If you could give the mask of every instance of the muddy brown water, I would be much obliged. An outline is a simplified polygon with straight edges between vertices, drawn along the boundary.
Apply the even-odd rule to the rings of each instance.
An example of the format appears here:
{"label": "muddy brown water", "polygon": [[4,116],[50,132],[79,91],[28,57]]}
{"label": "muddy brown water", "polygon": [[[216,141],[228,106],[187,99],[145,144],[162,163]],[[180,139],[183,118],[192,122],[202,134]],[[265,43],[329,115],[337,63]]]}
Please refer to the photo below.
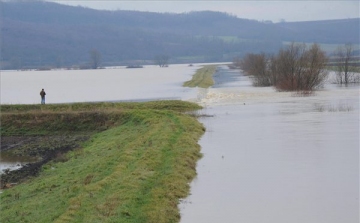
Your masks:
{"label": "muddy brown water", "polygon": [[4,173],[5,170],[15,170],[19,169],[25,165],[29,163],[37,162],[42,158],[40,157],[36,157],[22,154],[20,155],[14,154],[10,151],[14,148],[16,148],[26,143],[33,141],[36,137],[25,137],[13,136],[11,137],[7,136],[3,136],[1,137],[0,158],[0,173]]}
{"label": "muddy brown water", "polygon": [[2,152],[0,158],[0,173],[4,173],[2,172],[7,169],[11,170],[15,170],[18,169],[27,164],[30,163],[38,161],[38,158],[36,158],[28,156],[23,157],[15,156],[15,155],[4,152]]}

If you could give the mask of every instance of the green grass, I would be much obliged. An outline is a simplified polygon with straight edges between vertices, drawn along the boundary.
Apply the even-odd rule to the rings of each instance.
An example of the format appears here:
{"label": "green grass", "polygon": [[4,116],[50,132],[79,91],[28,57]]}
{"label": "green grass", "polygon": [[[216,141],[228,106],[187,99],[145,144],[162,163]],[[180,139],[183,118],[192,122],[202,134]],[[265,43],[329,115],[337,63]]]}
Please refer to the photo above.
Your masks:
{"label": "green grass", "polygon": [[254,40],[250,39],[243,39],[236,36],[216,36],[219,38],[225,42],[228,43],[234,42],[232,43],[251,42],[255,41]]}
{"label": "green grass", "polygon": [[[72,131],[94,131],[87,127],[95,128],[97,132],[79,148],[68,153],[66,162],[51,162],[45,165],[39,176],[14,187],[6,190],[1,195],[1,211],[0,222],[132,222],[136,223],[147,222],[178,222],[180,218],[178,207],[179,199],[187,196],[189,191],[189,184],[196,174],[195,168],[197,160],[201,157],[198,141],[204,131],[204,127],[193,117],[184,112],[199,109],[197,105],[179,101],[166,101],[147,103],[115,103],[79,104],[47,105],[43,107],[14,105],[6,108],[8,112],[1,112],[2,123],[10,123],[17,119],[23,122],[17,124],[17,128],[25,128],[27,132],[44,134],[41,128],[27,128],[34,125],[34,117],[42,117],[43,121],[37,123],[43,127],[47,121],[51,121],[45,134],[50,134],[59,125],[58,134],[68,132],[71,127],[63,127],[68,126],[84,125]],[[102,117],[93,124],[82,120],[92,119],[95,111]],[[6,131],[10,125],[1,128],[8,135],[17,130]],[[68,118],[65,123],[57,122],[61,117]],[[107,130],[103,131],[103,126],[107,126]]]}
{"label": "green grass", "polygon": [[220,36],[206,35],[208,36],[201,35],[197,35],[196,38],[201,39],[205,39],[209,40],[218,39],[224,41],[226,43],[241,43],[250,42],[254,42],[254,40],[252,39],[246,39],[240,38],[237,36]]}
{"label": "green grass", "polygon": [[166,101],[155,101],[139,103],[130,102],[112,103],[108,102],[90,103],[82,103],[60,104],[53,104],[39,105],[41,104],[33,105],[1,105],[1,112],[30,112],[34,111],[51,112],[56,112],[63,111],[67,112],[74,111],[109,111],[114,110],[118,111],[120,109],[124,110],[129,109],[161,109],[159,110],[168,109],[175,111],[182,111],[182,112],[191,110],[200,109],[201,107],[195,104],[187,102],[174,100],[168,100]]}
{"label": "green grass", "polygon": [[[316,43],[320,45],[321,49],[325,51],[325,52],[332,53],[336,51],[339,46],[344,46],[344,44],[332,44],[320,43]],[[359,50],[360,48],[360,44],[353,44],[353,50]],[[285,46],[288,45],[292,44],[290,43],[292,42],[287,42],[285,41],[281,43]],[[311,47],[310,46],[315,43],[310,42],[306,42],[308,43],[305,43],[307,47]],[[298,43],[302,43],[300,42],[295,42]]]}
{"label": "green grass", "polygon": [[214,81],[212,77],[216,70],[217,65],[207,65],[202,68],[197,70],[197,71],[193,76],[192,80],[188,81],[183,84],[184,87],[196,87],[207,88],[213,85],[214,85]]}

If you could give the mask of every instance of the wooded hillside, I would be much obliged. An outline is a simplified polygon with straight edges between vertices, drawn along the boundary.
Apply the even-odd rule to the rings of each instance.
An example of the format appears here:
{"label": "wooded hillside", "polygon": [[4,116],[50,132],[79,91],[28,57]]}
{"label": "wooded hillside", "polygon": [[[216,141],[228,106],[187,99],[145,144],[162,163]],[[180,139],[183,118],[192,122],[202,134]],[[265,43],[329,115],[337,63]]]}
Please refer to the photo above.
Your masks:
{"label": "wooded hillside", "polygon": [[339,44],[350,42],[357,43],[359,39],[359,19],[354,19],[331,21],[295,23],[265,23],[253,20],[243,19],[224,13],[208,11],[178,14],[129,11],[106,11],[96,10],[80,7],[75,7],[40,1],[20,2],[0,2],[1,12],[1,34],[2,38],[1,51],[1,69],[19,69],[49,67],[59,67],[86,66],[89,61],[89,52],[94,49],[101,53],[101,66],[118,65],[125,65],[137,63],[144,64],[152,62],[154,57],[158,55],[169,55],[171,63],[185,63],[230,61],[237,56],[242,56],[250,52],[256,53],[261,52],[269,53],[276,52],[282,45],[284,41],[297,41]]}

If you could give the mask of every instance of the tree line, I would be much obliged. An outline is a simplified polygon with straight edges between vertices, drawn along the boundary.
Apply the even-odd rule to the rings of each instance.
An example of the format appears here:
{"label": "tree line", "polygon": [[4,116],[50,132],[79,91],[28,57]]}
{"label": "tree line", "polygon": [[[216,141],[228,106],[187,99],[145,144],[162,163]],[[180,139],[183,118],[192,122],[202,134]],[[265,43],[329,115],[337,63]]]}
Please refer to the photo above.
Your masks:
{"label": "tree line", "polygon": [[[273,86],[280,91],[295,91],[305,93],[309,93],[317,89],[322,87],[328,76],[328,57],[318,44],[314,44],[308,47],[303,43],[291,43],[291,44],[280,49],[278,53],[274,55],[268,55],[264,53],[256,54],[250,53],[245,55],[242,59],[236,58],[233,63],[233,66],[241,68],[246,74],[251,75],[252,81],[254,86]],[[333,68],[336,72],[336,82],[340,84],[347,84],[351,82],[356,82],[358,76],[357,76],[350,72],[350,64],[352,52],[351,44],[344,47],[339,47],[335,54],[338,61]]]}

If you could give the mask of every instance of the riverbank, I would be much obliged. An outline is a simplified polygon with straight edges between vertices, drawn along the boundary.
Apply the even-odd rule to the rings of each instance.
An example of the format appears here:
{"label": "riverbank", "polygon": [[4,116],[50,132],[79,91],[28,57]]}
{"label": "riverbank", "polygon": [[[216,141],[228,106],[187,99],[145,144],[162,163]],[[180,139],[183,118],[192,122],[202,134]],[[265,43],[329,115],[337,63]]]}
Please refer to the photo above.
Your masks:
{"label": "riverbank", "polygon": [[[48,138],[63,136],[87,136],[89,140],[75,141],[79,144],[67,153],[61,153],[58,160],[52,159],[42,164],[36,177],[31,177],[20,184],[5,190],[1,195],[1,222],[157,222],[177,222],[180,218],[178,206],[179,199],[187,196],[189,192],[189,184],[196,174],[196,162],[201,156],[198,141],[205,129],[189,112],[201,109],[198,105],[181,101],[160,101],[141,103],[85,103],[44,105],[10,105],[2,106],[1,120],[2,122],[1,135],[6,137],[21,136]],[[42,146],[51,150],[52,146]]]}
{"label": "riverbank", "polygon": [[214,83],[213,76],[216,71],[217,67],[217,65],[206,65],[201,68],[197,70],[190,81],[186,81],[183,85],[185,87],[196,87],[207,88],[214,85]]}

